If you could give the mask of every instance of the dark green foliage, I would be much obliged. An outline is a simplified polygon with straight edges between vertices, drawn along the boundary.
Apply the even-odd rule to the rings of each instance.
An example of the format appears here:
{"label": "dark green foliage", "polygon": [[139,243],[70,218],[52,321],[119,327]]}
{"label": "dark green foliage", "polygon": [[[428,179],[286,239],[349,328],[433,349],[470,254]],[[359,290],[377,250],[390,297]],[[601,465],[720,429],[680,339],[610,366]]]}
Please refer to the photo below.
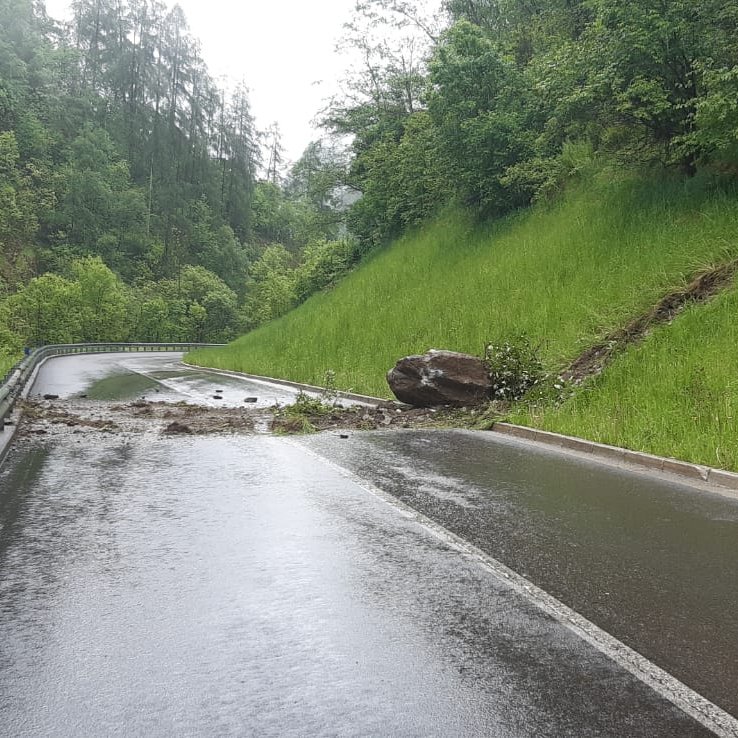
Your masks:
{"label": "dark green foliage", "polygon": [[[315,292],[330,287],[369,250],[422,223],[453,200],[466,206],[478,217],[497,216],[557,193],[607,162],[666,167],[684,178],[702,169],[728,178],[738,174],[738,6],[719,0],[658,2],[654,0],[448,0],[445,31],[410,0],[370,0],[358,3],[348,39],[364,63],[346,82],[346,96],[324,110],[324,126],[349,140],[344,151],[337,142],[313,142],[288,174],[282,172],[278,125],[272,125],[263,157],[243,83],[228,94],[213,81],[180,7],[169,9],[157,0],[74,0],[72,23],[60,27],[32,0],[0,0],[0,311],[15,328],[14,337],[0,333],[2,343],[74,336],[75,340],[124,334],[132,338],[220,340],[280,316]],[[52,326],[47,314],[59,308],[59,323]]]}
{"label": "dark green foliage", "polygon": [[[342,253],[344,240],[331,245],[341,229],[336,194],[341,168],[320,144],[312,145],[284,188],[280,184],[275,160],[270,182],[255,181],[261,154],[245,85],[240,84],[228,95],[211,78],[179,6],[169,10],[157,0],[74,0],[72,22],[64,28],[47,17],[40,3],[29,0],[0,0],[0,247],[0,355],[11,355],[24,343],[106,340],[165,340],[222,341],[232,338],[237,326],[253,326],[287,310],[296,302],[294,270],[307,243],[323,243],[321,254]],[[333,281],[352,259],[317,257],[313,247],[300,288],[301,298]],[[288,252],[281,277],[270,258],[286,248]]]}
{"label": "dark green foliage", "polygon": [[349,213],[349,226],[367,243],[382,243],[398,235],[408,228],[418,225],[433,215],[437,208],[454,195],[454,171],[445,152],[437,129],[425,110],[408,116],[404,121],[399,139],[389,134],[376,141],[357,158],[365,172],[362,185],[363,195]]}
{"label": "dark green foliage", "polygon": [[357,243],[353,239],[346,238],[333,241],[323,240],[310,242],[305,248],[302,255],[302,262],[296,270],[294,289],[296,301],[301,302],[314,293],[333,285],[343,276],[358,262],[360,255]]}
{"label": "dark green foliage", "polygon": [[325,122],[337,132],[354,134],[348,179],[363,195],[350,214],[349,221],[362,244],[381,244],[454,198],[472,207],[480,216],[499,215],[557,191],[582,169],[570,166],[572,152],[588,152],[588,162],[601,158],[636,167],[666,167],[689,177],[706,165],[735,175],[738,158],[738,45],[738,5],[717,0],[696,3],[685,0],[552,0],[532,3],[525,0],[446,0],[450,27],[441,34],[429,34],[414,2],[375,1],[357,5],[358,18],[370,19],[370,27],[384,22],[386,32],[416,24],[418,37],[427,39],[424,56],[404,71],[413,73],[408,95],[396,94],[402,87],[402,51],[388,43],[375,49],[355,33],[351,40],[367,59],[367,73],[349,81],[350,96],[333,104]]}
{"label": "dark green foliage", "polygon": [[437,48],[430,69],[430,80],[433,90],[430,99],[430,112],[439,132],[441,144],[451,163],[451,173],[464,200],[485,214],[500,214],[522,203],[514,198],[514,191],[504,187],[500,180],[510,166],[528,158],[533,152],[533,139],[527,122],[526,97],[527,93],[521,76],[515,65],[508,61],[478,27],[462,20],[452,27]]}

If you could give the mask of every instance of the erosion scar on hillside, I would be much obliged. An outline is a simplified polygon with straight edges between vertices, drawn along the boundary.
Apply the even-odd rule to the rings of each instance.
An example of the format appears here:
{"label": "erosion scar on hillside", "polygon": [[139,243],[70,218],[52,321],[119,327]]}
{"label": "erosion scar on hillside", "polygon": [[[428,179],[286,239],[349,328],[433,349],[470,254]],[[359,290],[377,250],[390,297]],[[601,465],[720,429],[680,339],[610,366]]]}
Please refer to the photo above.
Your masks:
{"label": "erosion scar on hillside", "polygon": [[627,346],[641,341],[655,326],[670,322],[689,304],[704,302],[712,298],[731,285],[738,269],[738,258],[712,268],[695,276],[686,287],[669,292],[651,309],[630,321],[626,326],[610,333],[600,342],[589,348],[573,361],[562,374],[563,379],[580,383],[587,378],[598,374]]}

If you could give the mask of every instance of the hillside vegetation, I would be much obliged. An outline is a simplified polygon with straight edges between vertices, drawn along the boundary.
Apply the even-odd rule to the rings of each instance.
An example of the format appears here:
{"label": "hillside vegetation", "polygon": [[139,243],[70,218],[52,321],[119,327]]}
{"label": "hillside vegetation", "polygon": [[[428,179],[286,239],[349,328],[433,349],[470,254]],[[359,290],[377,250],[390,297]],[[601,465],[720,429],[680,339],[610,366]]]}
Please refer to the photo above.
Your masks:
{"label": "hillside vegetation", "polygon": [[[424,13],[421,3],[377,0],[359,4],[348,38],[368,62],[348,80],[349,96],[330,102],[322,124],[351,141],[345,181],[359,194],[345,220],[366,259],[332,292],[315,295],[283,319],[263,326],[221,351],[192,355],[192,361],[321,384],[330,369],[340,387],[387,396],[384,374],[400,356],[436,346],[481,354],[487,341],[504,344],[525,333],[554,377],[576,358],[618,336],[703,271],[736,259],[738,100],[738,6],[715,1],[654,3],[650,0],[553,0],[549,2],[446,0],[440,26]],[[738,467],[738,441],[731,437],[733,411],[731,287],[707,306],[693,307],[624,352],[598,378],[586,380],[565,404],[532,400],[512,412],[517,421],[722,466]],[[402,33],[420,29],[424,43],[391,43],[388,27]]]}
{"label": "hillside vegetation", "polygon": [[521,423],[580,437],[727,469],[738,470],[738,377],[734,368],[738,365],[738,290],[732,288],[705,305],[692,306],[672,324],[659,328],[643,343],[631,347],[602,374],[560,407],[518,411],[512,419]]}
{"label": "hillside vegetation", "polygon": [[[153,0],[76,0],[68,22],[54,21],[36,0],[0,0],[0,284],[0,370],[30,346],[53,342],[135,340],[220,342],[253,331],[223,352],[192,357],[197,361],[322,384],[329,369],[341,387],[385,395],[384,374],[399,356],[436,346],[481,353],[486,341],[507,342],[524,333],[552,372],[612,335],[696,273],[734,257],[738,171],[738,5],[719,0],[656,2],[652,0],[443,0],[439,14],[419,0],[357,2],[339,46],[364,63],[347,67],[339,94],[327,101],[317,120],[328,137],[311,143],[288,171],[277,125],[258,131],[244,83],[222,85],[211,75],[181,8]],[[635,436],[607,436],[619,442],[654,448],[661,400],[637,394],[647,379],[649,341],[623,358],[569,405],[516,411],[524,421],[604,435],[595,418],[601,412],[610,433],[626,433],[630,420],[613,427],[612,418],[639,408],[648,413]],[[729,379],[688,347],[686,392],[697,399],[699,417],[717,418],[713,399],[723,395]],[[611,410],[625,395],[614,383],[618,370],[631,393],[627,409]],[[696,445],[679,453],[704,459]]]}
{"label": "hillside vegetation", "polygon": [[[436,347],[481,354],[486,341],[502,341],[524,333],[539,347],[548,370],[557,371],[610,331],[646,310],[669,290],[686,282],[694,273],[737,256],[738,195],[700,180],[645,179],[604,171],[577,185],[555,205],[541,205],[498,222],[494,227],[476,226],[459,211],[447,211],[429,226],[394,243],[351,274],[332,291],[313,296],[298,309],[218,350],[195,352],[187,359],[195,363],[319,384],[330,369],[339,388],[388,397],[384,374],[400,356]],[[738,466],[738,443],[728,437],[738,382],[731,378],[737,352],[731,315],[738,297],[730,292],[704,307],[695,307],[630,351],[562,407],[517,412],[515,419],[555,430],[721,465]],[[678,444],[674,435],[677,425],[682,428]]]}
{"label": "hillside vegetation", "polygon": [[55,21],[35,0],[0,0],[0,363],[0,373],[20,357],[24,346],[83,341],[225,341],[288,309],[298,296],[281,289],[283,271],[298,277],[300,298],[352,264],[354,245],[345,235],[338,239],[341,189],[336,181],[340,169],[331,144],[314,141],[289,171],[282,159],[278,126],[260,132],[251,114],[248,91],[243,83],[225,85],[211,75],[181,8],[153,0],[81,0],[71,3],[69,21]]}

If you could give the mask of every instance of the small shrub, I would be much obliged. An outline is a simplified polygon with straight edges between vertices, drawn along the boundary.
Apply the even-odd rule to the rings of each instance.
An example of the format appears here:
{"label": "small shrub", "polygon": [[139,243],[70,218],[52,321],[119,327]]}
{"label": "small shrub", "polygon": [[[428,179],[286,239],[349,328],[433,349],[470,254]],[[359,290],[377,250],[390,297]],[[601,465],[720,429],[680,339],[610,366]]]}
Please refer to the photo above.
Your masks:
{"label": "small shrub", "polygon": [[321,398],[323,402],[334,407],[338,404],[338,389],[336,383],[336,374],[334,370],[329,369],[325,372],[324,381],[324,387]]}
{"label": "small shrub", "polygon": [[292,417],[301,417],[320,416],[330,414],[333,410],[332,406],[323,401],[321,398],[313,397],[300,390],[296,396],[295,401],[291,404],[284,407],[281,411],[286,415]]}
{"label": "small shrub", "polygon": [[490,342],[485,345],[484,359],[492,384],[492,399],[500,401],[515,401],[520,399],[531,389],[544,380],[545,376],[542,362],[539,355],[539,347],[533,347],[525,334],[514,339],[499,344]]}
{"label": "small shrub", "polygon": [[275,406],[275,414],[272,423],[272,430],[277,433],[293,434],[298,433],[302,434],[315,432],[316,429],[311,420],[330,413],[333,409],[319,398],[315,398],[300,390],[296,396],[293,403],[282,407]]}

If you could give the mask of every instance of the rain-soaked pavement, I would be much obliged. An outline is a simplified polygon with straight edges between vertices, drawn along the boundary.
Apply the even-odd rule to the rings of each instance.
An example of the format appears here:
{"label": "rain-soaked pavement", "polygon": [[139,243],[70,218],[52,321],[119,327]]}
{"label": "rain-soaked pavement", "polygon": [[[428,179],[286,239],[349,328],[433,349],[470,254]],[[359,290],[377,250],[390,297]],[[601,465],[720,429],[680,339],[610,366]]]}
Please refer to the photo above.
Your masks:
{"label": "rain-soaked pavement", "polygon": [[[462,548],[362,481],[388,491],[471,541],[624,640],[640,640],[637,649],[731,711],[735,709],[737,501],[569,460],[491,437],[453,432],[355,433],[345,440],[333,433],[296,440],[271,436],[167,437],[151,431],[137,436],[98,433],[68,440],[29,438],[16,444],[0,471],[0,734],[11,736],[706,736],[712,733],[578,635]],[[49,361],[36,391],[93,395],[104,381],[110,400],[150,393],[208,399],[214,378],[194,371],[192,379],[168,357],[90,357],[87,379],[79,379],[78,364]],[[121,389],[122,364],[158,381],[158,386]],[[224,395],[258,394],[234,379],[217,377]]]}
{"label": "rain-soaked pavement", "polygon": [[475,545],[571,607],[734,715],[738,715],[738,496],[706,492],[677,481],[603,465],[496,435],[458,431],[400,431],[393,433],[354,434],[341,446],[319,435],[304,440],[309,447],[384,490]]}
{"label": "rain-soaked pavement", "polygon": [[[256,406],[263,407],[293,401],[298,391],[290,387],[186,366],[181,363],[182,354],[171,352],[153,352],[149,353],[123,353],[69,356],[56,358],[42,368],[30,393],[31,398],[51,394],[73,398],[83,395],[91,400],[106,401],[122,401],[144,398],[161,402],[189,402],[214,407],[241,406],[245,397],[256,397]],[[222,400],[213,399],[216,394],[222,395]]]}

